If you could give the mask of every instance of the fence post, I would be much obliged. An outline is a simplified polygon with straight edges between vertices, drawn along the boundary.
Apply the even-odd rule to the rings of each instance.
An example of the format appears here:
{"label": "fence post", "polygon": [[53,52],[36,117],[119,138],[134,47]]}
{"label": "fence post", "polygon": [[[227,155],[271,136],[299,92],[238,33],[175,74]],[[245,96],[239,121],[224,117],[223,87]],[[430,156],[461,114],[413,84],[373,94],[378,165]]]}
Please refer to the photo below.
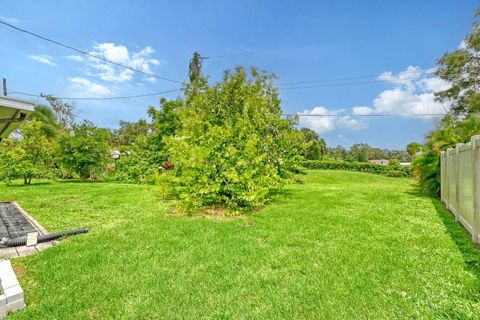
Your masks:
{"label": "fence post", "polygon": [[455,157],[456,174],[454,178],[456,179],[456,203],[455,214],[455,218],[458,222],[460,214],[460,179],[460,158],[459,156],[460,152],[460,148],[463,144],[464,143],[460,143],[456,144],[455,149],[456,159]]}
{"label": "fence post", "polygon": [[472,165],[474,178],[473,181],[473,191],[474,211],[473,240],[478,243],[480,240],[479,236],[480,228],[480,153],[479,149],[480,145],[480,135],[476,135],[471,138],[471,142],[472,150],[471,148],[472,156]]}
{"label": "fence post", "polygon": [[445,151],[441,151],[440,158],[440,175],[441,173],[440,180],[440,185],[441,189],[440,190],[441,200],[445,205],[446,203],[445,199],[446,191],[446,185],[447,185],[445,180],[446,178],[446,153]]}
{"label": "fence post", "polygon": [[455,215],[454,211],[451,210],[451,203],[452,183],[452,169],[453,165],[450,163],[451,153],[452,153],[454,149],[452,148],[447,148],[447,152],[446,150],[447,156],[446,160],[447,166],[447,176],[446,174],[447,182],[447,186],[448,184],[447,191],[448,189],[447,200],[446,205],[449,211],[453,213]]}

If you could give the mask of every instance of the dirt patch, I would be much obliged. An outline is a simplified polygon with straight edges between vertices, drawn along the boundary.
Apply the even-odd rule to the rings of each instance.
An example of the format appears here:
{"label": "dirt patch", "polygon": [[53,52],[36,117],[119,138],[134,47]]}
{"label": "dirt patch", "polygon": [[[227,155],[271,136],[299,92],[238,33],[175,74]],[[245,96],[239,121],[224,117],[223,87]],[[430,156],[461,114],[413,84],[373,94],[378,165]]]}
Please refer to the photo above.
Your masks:
{"label": "dirt patch", "polygon": [[13,269],[18,279],[23,278],[27,271],[25,265],[21,263],[14,263],[16,264],[12,264]]}

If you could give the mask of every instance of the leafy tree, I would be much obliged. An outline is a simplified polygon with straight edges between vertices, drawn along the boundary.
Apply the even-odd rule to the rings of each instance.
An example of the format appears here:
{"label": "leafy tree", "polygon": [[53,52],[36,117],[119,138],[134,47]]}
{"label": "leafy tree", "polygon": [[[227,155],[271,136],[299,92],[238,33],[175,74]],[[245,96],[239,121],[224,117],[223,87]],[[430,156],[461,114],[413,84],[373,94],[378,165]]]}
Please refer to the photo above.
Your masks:
{"label": "leafy tree", "polygon": [[98,128],[88,121],[84,121],[81,125],[74,124],[69,133],[62,136],[59,141],[59,157],[62,164],[79,175],[82,179],[89,178],[104,169],[106,163],[109,155],[109,133],[107,129]]}
{"label": "leafy tree", "polygon": [[368,151],[369,153],[370,146],[367,144],[361,143],[359,144],[355,144],[350,147],[349,153],[352,157],[354,161],[361,162],[367,162],[369,158]]}
{"label": "leafy tree", "polygon": [[148,108],[148,113],[151,119],[152,125],[152,133],[148,140],[149,144],[153,150],[158,152],[163,150],[165,146],[165,138],[167,137],[174,136],[181,127],[181,122],[179,110],[183,105],[183,101],[179,100],[167,100],[162,98],[160,102],[160,110],[153,107]]}
{"label": "leafy tree", "polygon": [[438,62],[439,66],[436,71],[436,75],[443,79],[448,81],[451,85],[448,89],[435,93],[437,99],[441,102],[446,102],[451,104],[451,110],[453,115],[458,118],[467,115],[480,111],[480,94],[479,90],[480,86],[480,7],[476,12],[474,19],[473,31],[464,39],[464,48],[459,48],[452,52],[445,54]]}
{"label": "leafy tree", "polygon": [[181,127],[174,136],[167,139],[167,148],[175,167],[176,175],[180,176],[180,195],[190,207],[217,205],[225,205],[231,208],[249,209],[265,203],[271,190],[282,185],[299,158],[297,146],[302,141],[298,131],[293,129],[293,119],[282,119],[278,89],[273,87],[273,76],[265,73],[261,73],[252,67],[250,75],[242,68],[237,68],[235,72],[226,71],[223,80],[212,87],[207,86],[185,98],[187,102],[180,110]]}
{"label": "leafy tree", "polygon": [[439,66],[435,74],[452,85],[447,89],[435,93],[436,99],[443,103],[451,104],[451,111],[441,122],[438,129],[428,134],[421,156],[416,157],[414,161],[414,170],[422,187],[439,195],[440,189],[440,152],[459,143],[463,143],[469,141],[472,135],[480,134],[480,121],[479,117],[480,105],[480,94],[478,89],[480,85],[480,27],[479,23],[480,9],[478,9],[475,15],[473,29],[464,41],[465,47],[446,54],[438,61]]}
{"label": "leafy tree", "polygon": [[305,143],[303,146],[303,155],[305,159],[310,160],[318,160],[323,158],[327,154],[327,149],[325,141],[321,138],[319,138],[318,134],[314,131],[308,128],[302,128],[300,131],[303,137]]}
{"label": "leafy tree", "polygon": [[385,154],[385,150],[378,148],[369,147],[368,152],[368,160],[383,159],[388,157]]}
{"label": "leafy tree", "polygon": [[51,95],[47,95],[41,94],[47,100],[55,114],[57,122],[62,129],[66,129],[70,127],[74,123],[75,119],[74,106],[68,103],[63,102],[62,100]]}
{"label": "leafy tree", "polygon": [[336,160],[345,160],[346,157],[348,152],[347,151],[343,146],[338,145],[337,147],[329,149],[329,153],[332,158]]}
{"label": "leafy tree", "polygon": [[408,154],[412,159],[414,155],[422,150],[422,146],[421,144],[416,142],[412,142],[407,145],[406,150]]}
{"label": "leafy tree", "polygon": [[113,131],[112,136],[112,145],[117,146],[130,146],[134,144],[140,137],[145,137],[149,134],[150,126],[145,119],[140,119],[139,121],[133,122],[120,121],[119,128]]}
{"label": "leafy tree", "polygon": [[57,122],[55,114],[50,107],[42,105],[36,105],[34,111],[30,116],[31,119],[37,120],[41,123],[42,131],[48,138],[52,138],[56,137],[59,132],[60,127]]}
{"label": "leafy tree", "polygon": [[14,179],[23,178],[25,184],[30,184],[33,177],[44,177],[48,175],[48,170],[52,160],[53,150],[53,143],[50,141],[45,133],[43,125],[39,120],[34,120],[23,124],[19,130],[21,138],[17,140],[4,140],[0,149],[0,178],[4,181],[9,182]]}

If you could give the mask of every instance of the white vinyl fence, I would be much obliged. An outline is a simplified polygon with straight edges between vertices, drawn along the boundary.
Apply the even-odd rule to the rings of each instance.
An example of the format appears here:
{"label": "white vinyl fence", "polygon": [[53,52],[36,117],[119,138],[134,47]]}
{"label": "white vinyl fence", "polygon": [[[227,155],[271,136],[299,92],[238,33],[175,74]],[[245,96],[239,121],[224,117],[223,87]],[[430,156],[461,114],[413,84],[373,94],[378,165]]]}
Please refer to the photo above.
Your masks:
{"label": "white vinyl fence", "polygon": [[453,214],[458,221],[469,231],[472,236],[473,241],[480,242],[479,236],[480,230],[480,136],[473,136],[470,143],[463,144],[459,144],[454,148],[449,148],[441,153],[441,198],[447,207]]}

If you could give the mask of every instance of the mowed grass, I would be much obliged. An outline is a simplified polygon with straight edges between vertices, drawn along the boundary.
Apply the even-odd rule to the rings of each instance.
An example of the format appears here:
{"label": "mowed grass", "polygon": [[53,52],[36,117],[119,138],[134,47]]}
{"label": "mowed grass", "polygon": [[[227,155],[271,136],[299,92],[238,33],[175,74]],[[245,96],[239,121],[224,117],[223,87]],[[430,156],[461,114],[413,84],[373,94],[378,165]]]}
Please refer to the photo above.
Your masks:
{"label": "mowed grass", "polygon": [[168,203],[162,200],[159,191],[153,186],[100,183],[51,183],[28,186],[0,186],[0,200],[16,200],[51,232],[86,226],[92,228],[90,233],[62,240],[59,245],[29,257],[13,260],[25,292],[27,309],[11,315],[11,319],[164,319],[172,318],[195,319],[202,318],[265,319],[429,319],[448,318],[457,319],[480,319],[480,253],[467,234],[437,200],[419,193],[413,180],[391,178],[361,173],[333,171],[310,171],[306,178],[306,183],[287,186],[272,203],[261,210],[240,218],[218,220],[199,217],[192,218],[168,213]]}

